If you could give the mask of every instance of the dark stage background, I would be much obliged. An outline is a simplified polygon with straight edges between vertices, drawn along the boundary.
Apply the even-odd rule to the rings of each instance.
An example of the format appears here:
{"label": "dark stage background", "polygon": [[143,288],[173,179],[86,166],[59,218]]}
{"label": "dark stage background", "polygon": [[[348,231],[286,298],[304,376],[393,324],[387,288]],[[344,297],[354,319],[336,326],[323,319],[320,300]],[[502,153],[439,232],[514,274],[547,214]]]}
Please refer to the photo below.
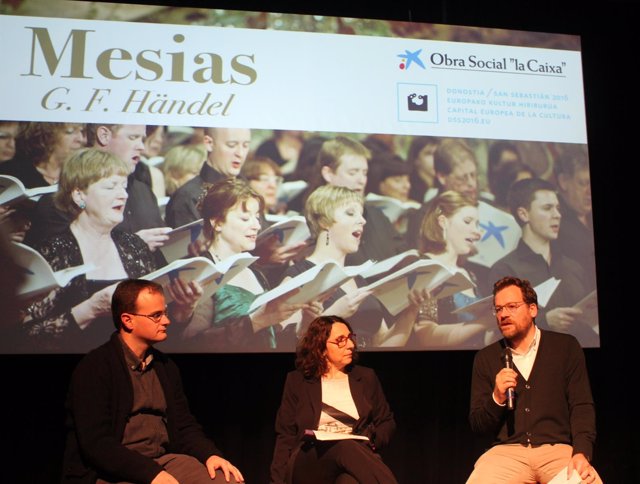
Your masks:
{"label": "dark stage background", "polygon": [[[637,257],[637,212],[638,146],[636,132],[638,115],[637,58],[638,6],[635,2],[603,1],[597,4],[571,6],[546,0],[541,2],[471,2],[458,0],[431,2],[396,1],[362,7],[326,2],[200,2],[174,0],[174,4],[263,11],[274,11],[431,22],[573,34],[581,35],[593,194],[602,347],[585,351],[597,410],[598,438],[594,462],[606,484],[640,483],[638,423],[632,392],[638,375],[638,358],[633,356],[638,315],[636,279]],[[474,354],[467,351],[362,354],[361,363],[376,368],[396,417],[399,429],[384,456],[402,484],[463,483],[483,448],[483,442],[471,435],[467,420],[471,368]],[[266,484],[274,440],[273,424],[286,372],[293,368],[293,354],[255,355],[175,355],[193,411],[230,460],[240,467],[250,484]],[[0,447],[3,459],[0,483],[49,483],[58,481],[64,444],[64,399],[70,374],[80,355],[32,356],[0,356],[2,379]]]}

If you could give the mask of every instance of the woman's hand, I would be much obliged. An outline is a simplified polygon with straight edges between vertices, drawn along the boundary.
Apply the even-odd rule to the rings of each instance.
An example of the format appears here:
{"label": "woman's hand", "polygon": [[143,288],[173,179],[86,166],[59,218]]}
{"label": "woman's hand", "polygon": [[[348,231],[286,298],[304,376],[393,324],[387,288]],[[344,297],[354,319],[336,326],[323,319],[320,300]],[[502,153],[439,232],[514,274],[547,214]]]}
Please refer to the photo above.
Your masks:
{"label": "woman's hand", "polygon": [[254,332],[256,332],[267,327],[272,326],[288,319],[295,313],[304,309],[309,305],[305,304],[293,304],[287,303],[288,299],[300,291],[299,287],[288,292],[269,302],[250,315],[250,318],[253,324]]}
{"label": "woman's hand", "polygon": [[136,233],[147,245],[151,251],[155,251],[157,248],[162,247],[169,238],[168,234],[172,229],[169,227],[159,227],[157,228],[153,228],[141,230]]}
{"label": "woman's hand", "polygon": [[424,302],[430,299],[430,295],[429,291],[425,288],[426,289],[414,289],[410,292],[408,296],[410,307],[414,308],[418,311]]}
{"label": "woman's hand", "polygon": [[111,303],[113,294],[118,283],[115,283],[96,292],[86,300],[71,309],[72,314],[78,325],[82,329],[86,329],[96,318],[111,314]]}
{"label": "woman's hand", "polygon": [[171,313],[176,322],[185,322],[189,320],[193,312],[195,307],[203,294],[203,289],[197,281],[186,282],[181,278],[175,278],[167,288],[173,302],[171,308]]}
{"label": "woman's hand", "polygon": [[264,241],[259,244],[252,252],[253,255],[260,258],[259,263],[264,265],[271,264],[277,264],[279,265],[286,264],[297,257],[300,253],[306,249],[308,244],[305,241],[289,245],[282,245],[277,237],[274,233]]}
{"label": "woman's hand", "polygon": [[340,298],[333,304],[323,312],[323,314],[332,315],[337,315],[345,319],[350,317],[355,313],[366,298],[372,294],[372,291],[368,290],[365,288],[359,288],[354,291],[346,294]]}

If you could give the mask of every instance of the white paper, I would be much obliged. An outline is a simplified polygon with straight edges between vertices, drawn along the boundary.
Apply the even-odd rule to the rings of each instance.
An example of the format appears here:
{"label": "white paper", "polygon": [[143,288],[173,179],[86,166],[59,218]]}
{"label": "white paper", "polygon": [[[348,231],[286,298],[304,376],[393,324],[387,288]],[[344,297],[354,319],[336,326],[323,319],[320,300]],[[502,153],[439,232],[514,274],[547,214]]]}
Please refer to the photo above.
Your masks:
{"label": "white paper", "polygon": [[278,201],[284,203],[288,203],[306,189],[308,185],[307,181],[301,180],[296,180],[294,181],[284,182],[278,187],[277,196]]}
{"label": "white paper", "polygon": [[350,279],[359,275],[374,263],[372,261],[368,261],[358,266],[340,267],[335,261],[327,261],[314,266],[302,273],[282,283],[275,288],[258,296],[251,305],[249,311],[253,311],[265,304],[297,288],[300,290],[286,300],[291,304],[304,304],[319,298],[330,291],[340,286]]}
{"label": "white paper", "polygon": [[167,262],[172,262],[178,259],[188,256],[188,249],[190,244],[198,238],[202,230],[203,220],[199,219],[176,228],[167,233],[169,238],[160,248]]}
{"label": "white paper", "polygon": [[64,269],[54,272],[44,257],[38,252],[26,245],[18,243],[13,243],[15,258],[16,263],[22,268],[25,275],[24,281],[18,288],[17,293],[20,298],[31,298],[40,294],[44,294],[57,287],[65,287],[73,278],[91,271],[95,269],[95,264],[85,264]]}
{"label": "white paper", "polygon": [[401,262],[407,260],[414,260],[420,258],[420,253],[415,249],[411,249],[404,252],[375,263],[361,274],[363,278],[369,278],[374,277],[389,271]]}
{"label": "white paper", "polygon": [[433,259],[421,259],[367,286],[392,315],[396,315],[409,306],[408,294],[414,289],[426,289],[431,293],[431,297],[436,298],[446,297],[474,286],[473,282],[460,272],[451,270]]}
{"label": "white paper", "polygon": [[[240,271],[253,263],[257,258],[248,253],[241,253],[230,257],[216,264],[206,257],[197,257],[176,260],[164,267],[142,277],[142,279],[151,280],[167,288],[173,279],[179,277],[186,282],[196,281],[204,288],[202,299],[210,297],[221,287],[230,282]],[[164,292],[167,302],[171,301],[170,293]]]}
{"label": "white paper", "polygon": [[261,243],[274,234],[278,239],[279,243],[284,246],[289,245],[293,245],[307,240],[310,236],[310,232],[307,225],[305,217],[301,216],[294,216],[281,221],[277,222],[258,234],[256,242],[257,245]]}
{"label": "white paper", "polygon": [[575,469],[569,479],[567,479],[567,472],[568,468],[564,467],[552,480],[547,483],[550,484],[580,484],[583,482],[579,475]]}
{"label": "white paper", "polygon": [[369,193],[365,198],[365,204],[369,206],[374,206],[380,208],[385,215],[390,221],[391,223],[395,223],[398,219],[410,209],[420,209],[421,205],[417,202],[409,200],[410,201],[403,202],[395,198],[381,195],[373,193]]}
{"label": "white paper", "polygon": [[22,181],[15,177],[8,175],[0,175],[0,205],[4,205],[11,202],[14,203],[26,198],[29,198],[36,202],[43,194],[56,192],[58,188],[58,184],[26,189]]}
{"label": "white paper", "polygon": [[351,439],[354,440],[363,440],[367,441],[370,439],[368,437],[361,435],[354,434],[333,432],[329,432],[317,430],[312,431],[317,440],[324,441],[347,440]]}

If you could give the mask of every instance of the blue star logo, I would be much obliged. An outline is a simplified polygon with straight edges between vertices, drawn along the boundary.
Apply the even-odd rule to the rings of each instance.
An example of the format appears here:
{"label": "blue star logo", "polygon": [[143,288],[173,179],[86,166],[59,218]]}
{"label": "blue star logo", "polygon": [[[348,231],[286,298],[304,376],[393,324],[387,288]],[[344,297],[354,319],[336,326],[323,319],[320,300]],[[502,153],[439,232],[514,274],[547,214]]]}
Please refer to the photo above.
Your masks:
{"label": "blue star logo", "polygon": [[486,225],[481,223],[480,226],[486,231],[481,240],[483,242],[491,237],[495,237],[498,242],[502,248],[505,248],[505,244],[502,232],[508,229],[509,227],[505,225],[501,226],[497,226],[493,224],[490,220]]}
{"label": "blue star logo", "polygon": [[400,54],[396,55],[401,58],[402,61],[399,67],[404,70],[408,70],[413,63],[417,64],[419,66],[423,69],[425,69],[425,66],[423,62],[419,57],[423,49],[420,49],[413,52],[409,51],[410,50],[405,50],[404,54]]}

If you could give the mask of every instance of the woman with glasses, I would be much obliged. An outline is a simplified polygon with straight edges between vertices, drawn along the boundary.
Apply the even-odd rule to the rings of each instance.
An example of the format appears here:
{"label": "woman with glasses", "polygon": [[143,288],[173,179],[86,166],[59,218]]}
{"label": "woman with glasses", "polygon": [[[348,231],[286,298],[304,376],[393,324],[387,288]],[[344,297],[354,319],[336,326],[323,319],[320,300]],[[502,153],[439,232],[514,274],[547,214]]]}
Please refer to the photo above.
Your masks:
{"label": "woman with glasses", "polygon": [[[73,216],[70,226],[59,235],[47,239],[36,247],[54,271],[85,264],[94,265],[89,271],[73,279],[65,286],[54,290],[43,298],[29,305],[22,325],[28,340],[27,351],[42,349],[53,351],[84,352],[104,341],[113,330],[111,319],[111,297],[118,282],[127,278],[138,278],[158,268],[157,260],[142,239],[136,235],[113,229],[122,222],[127,195],[126,187],[129,168],[126,163],[110,153],[94,149],[81,149],[65,162],[58,190],[54,196],[55,206]],[[174,323],[188,319],[202,290],[196,283],[185,285],[178,279],[169,290],[174,301],[171,313]]]}
{"label": "woman with glasses", "polygon": [[277,436],[270,474],[270,484],[332,484],[336,483],[371,484],[378,483],[393,484],[397,482],[392,472],[383,462],[378,451],[388,443],[395,428],[395,422],[379,381],[373,370],[356,365],[357,349],[351,325],[339,316],[321,316],[312,321],[298,345],[296,353],[296,370],[288,374],[275,426]]}
{"label": "woman with glasses", "polygon": [[[285,280],[308,270],[316,265],[332,261],[343,267],[348,255],[358,251],[366,221],[363,216],[363,198],[361,194],[344,187],[325,185],[316,189],[306,200],[305,214],[312,237],[316,240],[313,252],[306,258],[292,265],[285,273]],[[364,288],[365,281],[360,278],[348,280],[323,302],[323,314],[334,314],[351,320],[357,334],[359,346],[363,349],[373,347],[394,347],[403,346],[409,338],[418,313],[418,309],[426,294],[411,293],[409,307],[394,317],[390,315],[372,294]]]}
{"label": "woman with glasses", "polygon": [[265,204],[265,211],[264,215],[271,214],[284,214],[287,207],[279,206],[277,196],[279,187],[283,180],[281,169],[275,162],[268,158],[254,158],[246,161],[241,170],[241,175],[247,179],[250,186],[259,194],[263,197]]}
{"label": "woman with glasses", "polygon": [[[477,202],[456,191],[446,191],[429,202],[420,232],[420,249],[424,256],[438,261],[450,269],[464,274],[471,281],[475,282],[475,276],[465,265],[465,257],[473,253],[476,243],[480,238]],[[454,314],[453,311],[469,304],[479,298],[473,288],[442,298],[429,298],[421,305],[418,320],[415,326],[415,343],[418,348],[479,348],[485,345],[484,337],[487,330],[495,328],[493,318],[488,317],[481,322],[472,321],[473,315],[466,313]]]}

